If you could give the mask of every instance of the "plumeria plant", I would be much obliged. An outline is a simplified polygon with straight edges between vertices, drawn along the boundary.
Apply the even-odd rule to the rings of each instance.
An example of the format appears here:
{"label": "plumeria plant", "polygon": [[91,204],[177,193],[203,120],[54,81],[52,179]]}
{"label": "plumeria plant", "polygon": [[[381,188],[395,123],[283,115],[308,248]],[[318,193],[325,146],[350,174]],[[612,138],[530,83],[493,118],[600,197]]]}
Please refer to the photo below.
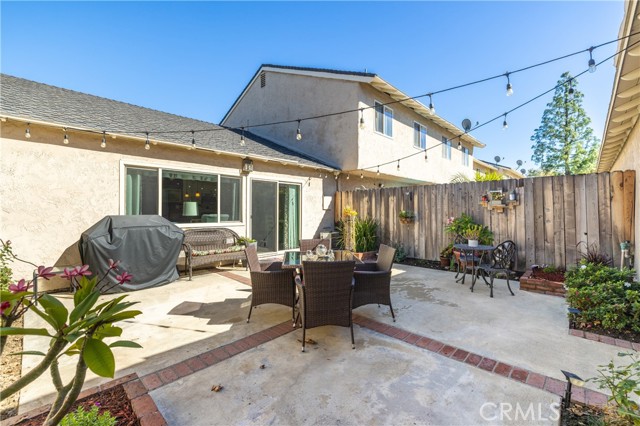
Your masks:
{"label": "plumeria plant", "polygon": [[[117,340],[109,344],[105,343],[104,339],[121,337],[123,329],[114,325],[119,321],[135,318],[141,311],[128,309],[137,302],[123,302],[126,294],[98,304],[100,284],[110,275],[116,274],[115,283],[103,290],[108,291],[114,286],[126,283],[132,279],[132,275],[125,272],[118,272],[119,262],[109,260],[109,269],[101,278],[94,276],[87,265],[79,266],[70,269],[66,268],[60,276],[69,280],[73,291],[73,306],[71,313],[60,300],[49,294],[42,294],[37,297],[37,304],[28,289],[31,283],[21,279],[9,292],[11,296],[10,304],[2,311],[3,325],[0,329],[0,336],[17,335],[31,335],[48,337],[50,341],[46,352],[34,351],[22,352],[22,355],[42,356],[41,362],[19,379],[2,390],[1,399],[3,400],[31,383],[48,369],[57,392],[57,396],[45,421],[44,426],[57,425],[69,410],[81,391],[86,375],[87,369],[102,377],[113,377],[115,372],[115,359],[111,348],[118,347],[141,348],[139,344],[126,340]],[[6,326],[5,319],[24,311],[25,307],[39,316],[48,324],[48,328],[27,328]],[[78,356],[74,376],[68,383],[64,383],[59,370],[59,361],[62,356]],[[39,267],[37,275],[42,278],[48,279],[56,275],[51,272],[51,268]]]}

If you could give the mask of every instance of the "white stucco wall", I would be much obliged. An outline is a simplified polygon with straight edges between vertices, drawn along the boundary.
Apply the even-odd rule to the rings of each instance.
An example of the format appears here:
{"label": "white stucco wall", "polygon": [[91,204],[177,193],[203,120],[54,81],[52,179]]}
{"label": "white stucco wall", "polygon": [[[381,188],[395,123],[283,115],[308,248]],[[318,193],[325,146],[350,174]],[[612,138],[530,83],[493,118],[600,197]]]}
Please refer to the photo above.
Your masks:
{"label": "white stucco wall", "polygon": [[[15,253],[24,259],[40,265],[76,266],[80,261],[76,245],[81,233],[105,216],[123,214],[123,178],[125,165],[159,167],[208,173],[219,173],[238,176],[242,159],[220,155],[202,150],[191,151],[184,148],[159,144],[146,151],[142,142],[121,138],[108,140],[106,149],[100,149],[100,136],[69,133],[71,144],[63,146],[61,130],[31,125],[31,140],[24,139],[24,124],[9,120],[0,125],[0,234],[0,238],[11,241]],[[300,184],[302,209],[301,238],[312,238],[322,231],[333,227],[333,203],[327,210],[323,209],[323,195],[334,196],[336,185],[333,177],[321,179],[313,169],[294,166],[285,166],[277,162],[254,160],[254,171],[249,175],[254,178]],[[234,229],[239,235],[250,235],[248,176],[243,176],[243,217],[241,222],[223,226]],[[14,278],[30,277],[33,266],[13,262]]]}
{"label": "white stucco wall", "polygon": [[635,205],[635,245],[634,250],[635,254],[634,261],[634,267],[636,271],[640,271],[640,252],[637,245],[640,244],[640,188],[638,188],[638,180],[640,173],[640,155],[637,154],[640,150],[640,120],[638,120],[633,128],[623,149],[614,163],[610,171],[622,170],[636,170]]}

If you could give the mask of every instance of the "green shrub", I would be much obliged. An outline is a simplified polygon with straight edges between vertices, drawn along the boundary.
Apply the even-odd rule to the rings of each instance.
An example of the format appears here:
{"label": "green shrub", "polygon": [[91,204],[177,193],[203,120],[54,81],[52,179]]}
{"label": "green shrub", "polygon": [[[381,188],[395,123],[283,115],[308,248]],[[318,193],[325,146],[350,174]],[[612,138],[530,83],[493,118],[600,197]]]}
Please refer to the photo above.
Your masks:
{"label": "green shrub", "polygon": [[407,255],[405,251],[404,246],[402,243],[393,243],[392,245],[396,250],[394,257],[394,262],[399,263],[403,262],[406,259]]}
{"label": "green shrub", "polygon": [[626,365],[616,366],[612,360],[606,365],[601,365],[598,370],[600,377],[590,379],[590,381],[596,381],[601,389],[608,389],[612,395],[608,400],[615,401],[618,410],[618,414],[633,422],[633,424],[640,425],[640,406],[632,399],[633,394],[640,395],[640,359],[635,353],[618,353],[618,357],[629,357],[629,364]]}
{"label": "green shrub", "polygon": [[90,411],[85,411],[81,405],[76,411],[67,414],[60,422],[60,426],[115,426],[117,421],[115,417],[113,417],[109,411],[104,411],[101,415],[97,406],[93,406]]}
{"label": "green shrub", "polygon": [[355,223],[355,252],[361,252],[374,251],[377,247],[377,234],[378,222],[371,218],[362,219],[360,218],[356,218]]}
{"label": "green shrub", "polygon": [[633,282],[634,271],[627,269],[620,270],[605,265],[588,263],[583,262],[578,268],[567,272],[565,276],[565,284],[568,288],[566,298],[571,307],[579,309],[581,313],[575,316],[575,322],[588,326],[600,326],[606,329],[621,331],[626,330],[640,331],[640,284]]}

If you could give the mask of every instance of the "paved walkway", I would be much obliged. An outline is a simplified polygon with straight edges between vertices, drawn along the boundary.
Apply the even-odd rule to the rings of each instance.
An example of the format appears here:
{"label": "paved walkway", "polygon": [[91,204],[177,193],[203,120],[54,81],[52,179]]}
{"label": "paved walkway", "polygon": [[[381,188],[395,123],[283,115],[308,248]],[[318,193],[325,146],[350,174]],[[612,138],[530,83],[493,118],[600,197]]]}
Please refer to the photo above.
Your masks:
{"label": "paved walkway", "polygon": [[[317,342],[307,353],[300,353],[301,331],[291,328],[289,309],[275,305],[257,307],[248,325],[245,321],[250,293],[248,273],[240,269],[196,276],[192,282],[182,279],[167,286],[130,294],[131,299],[140,300],[143,315],[125,324],[123,336],[137,340],[145,348],[140,350],[123,349],[117,352],[118,377],[135,371],[142,378],[140,383],[153,399],[169,424],[323,424],[327,423],[420,424],[554,424],[555,406],[564,390],[560,368],[572,371],[585,378],[595,376],[595,366],[614,358],[619,348],[568,335],[564,299],[518,291],[515,284],[516,297],[510,296],[504,283],[498,282],[492,300],[485,285],[476,285],[475,294],[453,281],[453,274],[401,265],[394,267],[392,298],[398,320],[394,325],[387,307],[367,306],[355,310],[356,351],[351,350],[348,328],[325,327],[310,330],[307,336]],[[51,400],[51,387],[47,377],[21,394],[21,411]],[[600,404],[606,397],[592,389],[579,389],[574,394],[575,399]],[[43,344],[30,337],[25,344],[25,351]],[[91,376],[86,386],[93,386],[105,380]],[[25,369],[34,363],[33,357],[24,357]],[[220,393],[210,391],[217,383],[225,387]],[[35,326],[38,319],[30,316],[27,326]],[[71,364],[62,367],[70,371]]]}

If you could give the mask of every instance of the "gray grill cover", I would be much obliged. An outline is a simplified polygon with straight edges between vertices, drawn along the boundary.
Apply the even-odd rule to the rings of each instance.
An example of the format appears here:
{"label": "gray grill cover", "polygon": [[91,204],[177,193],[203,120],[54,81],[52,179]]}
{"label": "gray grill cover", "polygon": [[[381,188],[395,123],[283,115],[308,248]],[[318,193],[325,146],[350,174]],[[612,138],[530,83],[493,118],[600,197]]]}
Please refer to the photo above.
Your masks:
{"label": "gray grill cover", "polygon": [[92,272],[102,278],[108,269],[108,259],[119,260],[118,274],[125,271],[133,275],[131,282],[117,286],[116,274],[112,270],[100,286],[103,292],[113,286],[112,292],[120,292],[136,290],[167,284],[178,279],[176,263],[183,244],[184,233],[179,227],[159,215],[139,215],[137,216],[107,216],[83,233],[79,242],[79,249],[83,264],[89,265]]}

